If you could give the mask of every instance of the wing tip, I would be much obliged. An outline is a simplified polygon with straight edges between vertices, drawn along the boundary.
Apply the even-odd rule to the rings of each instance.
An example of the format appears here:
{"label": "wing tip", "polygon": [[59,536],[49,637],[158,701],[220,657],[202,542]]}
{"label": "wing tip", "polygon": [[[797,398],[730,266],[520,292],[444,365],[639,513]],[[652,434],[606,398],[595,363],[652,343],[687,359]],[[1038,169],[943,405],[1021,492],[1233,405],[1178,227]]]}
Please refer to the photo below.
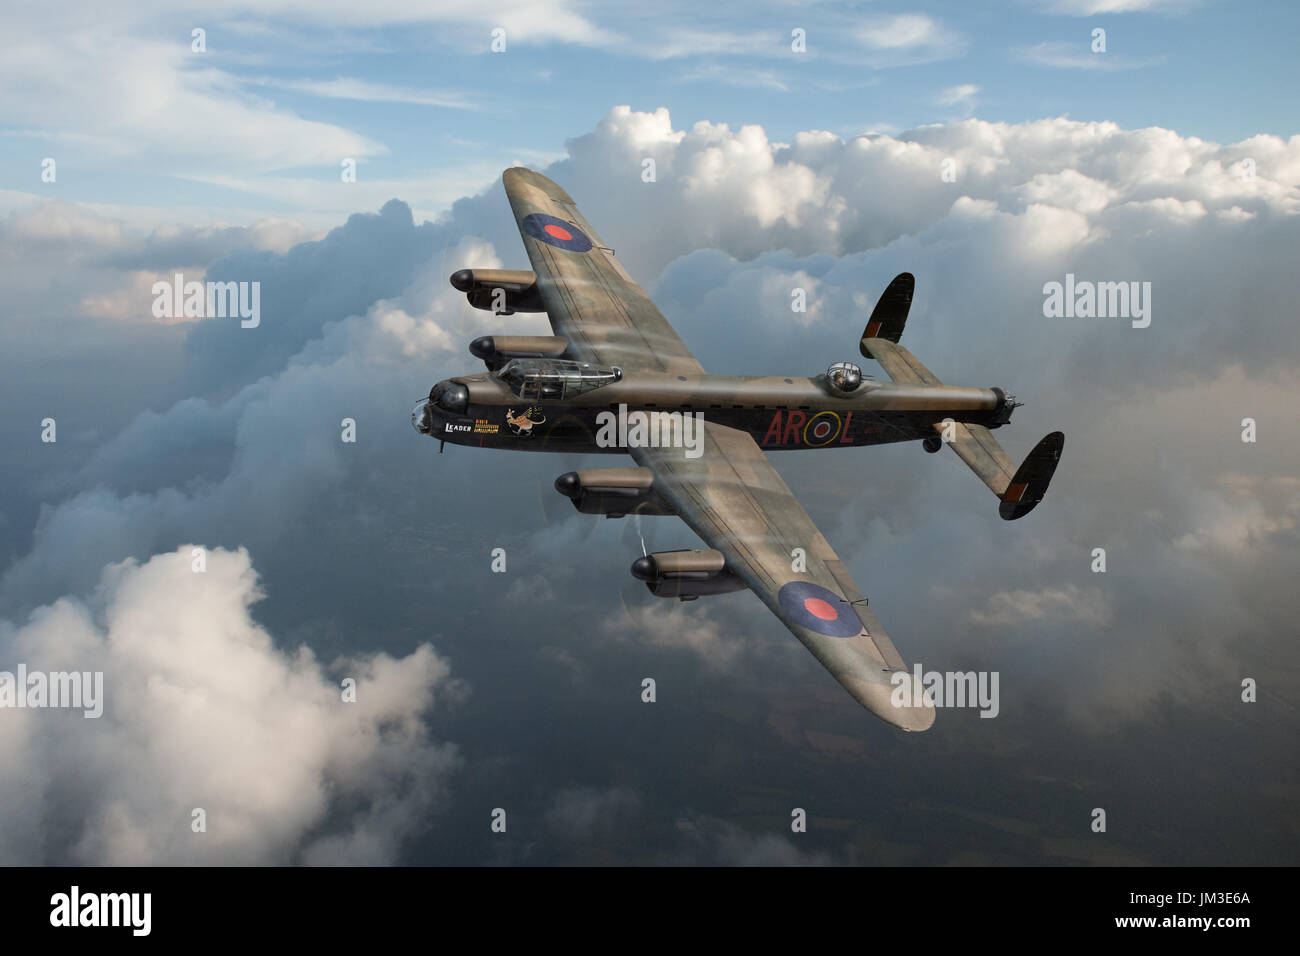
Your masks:
{"label": "wing tip", "polygon": [[[916,733],[928,730],[934,725],[937,709],[926,698],[918,682],[910,699],[917,702],[906,706],[895,702],[895,685],[891,683],[877,683],[846,675],[839,679],[855,700],[885,722],[906,732]],[[909,680],[916,680],[909,675]]]}
{"label": "wing tip", "polygon": [[525,166],[512,166],[504,171],[502,175],[503,182],[508,191],[522,185],[527,185],[539,190],[555,201],[574,204],[573,200],[567,192],[552,180],[540,173]]}

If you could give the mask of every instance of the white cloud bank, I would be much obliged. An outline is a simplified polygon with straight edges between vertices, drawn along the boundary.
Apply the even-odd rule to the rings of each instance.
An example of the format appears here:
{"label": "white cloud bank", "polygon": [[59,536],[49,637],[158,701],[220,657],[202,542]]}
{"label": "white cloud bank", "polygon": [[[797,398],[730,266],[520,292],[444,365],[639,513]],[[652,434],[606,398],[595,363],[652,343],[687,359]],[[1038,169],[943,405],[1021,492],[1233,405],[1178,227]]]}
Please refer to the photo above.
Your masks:
{"label": "white cloud bank", "polygon": [[[65,598],[35,611],[24,625],[0,622],[0,661],[8,669],[23,661],[30,670],[103,671],[105,712],[97,721],[66,710],[0,710],[0,806],[0,858],[7,863],[143,864],[392,863],[403,841],[421,828],[459,759],[453,746],[433,741],[422,717],[436,702],[461,693],[446,664],[427,643],[400,660],[381,654],[336,663],[327,673],[307,647],[283,651],[248,612],[261,593],[247,551],[212,550],[203,573],[194,573],[189,545],[139,564],[131,560],[107,567],[93,595]],[[356,703],[344,703],[339,681],[346,675],[357,679]],[[207,832],[192,832],[192,810],[205,810]]]}
{"label": "white cloud bank", "polygon": [[[1276,217],[1300,213],[1300,137],[1257,136],[1235,144],[1218,144],[1157,127],[1129,131],[1112,122],[1080,122],[1058,117],[1011,125],[974,119],[916,129],[898,136],[876,135],[845,139],[828,131],[800,131],[789,144],[773,143],[760,125],[730,126],[700,121],[688,129],[675,129],[667,109],[641,113],[624,106],[611,109],[592,132],[568,142],[570,158],[553,167],[553,175],[579,199],[588,218],[606,233],[610,221],[637,225],[609,237],[635,274],[655,276],[668,262],[695,249],[713,247],[745,260],[771,250],[840,255],[879,247],[950,220],[962,222],[1004,213],[1023,223],[1017,255],[1049,252],[1186,221],[1190,209],[1229,219],[1245,212]],[[656,160],[656,182],[643,183],[640,176],[644,158]],[[948,160],[955,175],[945,179]]]}
{"label": "white cloud bank", "polygon": [[[1005,535],[983,490],[956,466],[877,452],[853,488],[806,500],[848,500],[907,529],[857,536],[822,522],[851,563],[854,540],[868,554],[891,554],[862,583],[889,597],[881,616],[912,659],[950,654],[937,638],[979,605],[989,624],[980,661],[995,664],[1010,647],[998,628],[1017,628],[1022,645],[1043,620],[1080,618],[1106,652],[1085,659],[1045,645],[1033,663],[1049,706],[1095,719],[1138,719],[1163,701],[1132,687],[1182,690],[1184,700],[1232,677],[1224,628],[1196,630],[1208,607],[1225,608],[1253,635],[1279,633],[1285,602],[1258,600],[1261,579],[1293,564],[1294,487],[1279,480],[1223,486],[1217,473],[1294,474],[1295,454],[1270,410],[1286,408],[1294,377],[1263,384],[1259,372],[1294,367],[1295,235],[1300,202],[1300,139],[1263,136],[1226,146],[1167,131],[1054,119],[1016,125],[970,121],[851,141],[813,130],[776,145],[761,127],[702,123],[677,131],[666,110],[642,114],[617,107],[550,169],[701,356],[723,344],[737,366],[791,372],[851,348],[883,281],[905,267],[922,279],[907,340],[941,376],[1011,376],[1037,404],[1016,418],[1067,431],[1067,455],[1049,502],[1018,533],[1025,571],[1009,595],[1004,571]],[[448,679],[433,651],[372,661],[354,709],[336,706],[337,688],[308,654],[284,655],[246,614],[256,588],[245,556],[212,552],[207,576],[191,574],[184,552],[148,557],[192,539],[248,545],[257,555],[301,553],[319,502],[339,502],[339,522],[366,510],[345,550],[362,562],[391,550],[390,528],[403,525],[388,468],[426,452],[403,419],[411,403],[432,380],[473,367],[462,345],[486,329],[543,332],[542,318],[475,314],[444,282],[455,267],[524,264],[509,212],[498,191],[462,203],[448,224],[419,228],[398,202],[311,245],[224,260],[224,277],[256,266],[301,314],[268,315],[254,339],[202,322],[189,339],[222,389],[144,415],[81,464],[63,499],[50,501],[0,585],[7,607],[50,605],[0,636],[6,661],[106,670],[111,709],[99,724],[57,713],[0,714],[0,758],[27,771],[0,782],[0,852],[9,860],[233,862],[392,860],[455,762],[450,749],[432,742],[418,717]],[[121,238],[117,226],[60,209],[46,221],[14,217],[0,241],[28,257],[120,253],[123,275],[207,244],[255,245],[256,236],[158,236],[154,244]],[[1041,281],[1069,270],[1092,277],[1155,279],[1161,309],[1148,333],[1053,325],[1041,316]],[[641,621],[648,644],[697,654],[722,674],[761,658],[705,609],[670,631]],[[1105,544],[1125,574],[1108,574],[1102,601],[1069,586],[1092,546]],[[513,480],[492,455],[453,458],[466,488]],[[917,567],[964,586],[953,598],[925,602],[913,579]],[[345,413],[362,423],[364,454],[339,444],[336,425]],[[1246,450],[1236,422],[1255,414],[1267,440]],[[814,305],[805,317],[789,312],[791,284],[807,285]],[[337,322],[320,319],[323,308],[350,293],[356,314]],[[1155,605],[1171,609],[1158,634],[1134,634]],[[90,595],[99,569],[133,555],[147,563],[119,567]],[[452,495],[426,503],[439,521],[463,504]],[[1042,432],[1024,426],[1007,437],[1014,455]],[[192,807],[208,810],[209,833],[188,832]],[[1195,373],[1239,365],[1237,385]],[[642,157],[657,157],[657,183],[640,182]],[[755,606],[773,646],[789,639]],[[947,157],[957,160],[957,182],[940,178]],[[1203,507],[1206,492],[1225,499],[1218,512]],[[1272,595],[1292,586],[1267,579]],[[966,497],[950,496],[948,474]]]}

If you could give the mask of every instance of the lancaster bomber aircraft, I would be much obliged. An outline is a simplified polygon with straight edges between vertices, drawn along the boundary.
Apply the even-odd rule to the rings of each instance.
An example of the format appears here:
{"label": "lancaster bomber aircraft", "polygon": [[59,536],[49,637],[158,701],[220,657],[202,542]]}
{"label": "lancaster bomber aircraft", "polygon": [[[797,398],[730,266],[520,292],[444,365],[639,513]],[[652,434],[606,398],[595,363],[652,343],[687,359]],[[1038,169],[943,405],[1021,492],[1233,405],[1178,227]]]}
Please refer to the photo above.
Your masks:
{"label": "lancaster bomber aircraft", "polygon": [[859,366],[841,361],[816,377],[710,376],[588,223],[566,190],[536,172],[520,167],[505,170],[503,180],[533,271],[463,269],[449,278],[474,306],[502,314],[545,311],[554,336],[483,336],[469,345],[488,371],[439,381],[411,413],[417,432],[459,445],[579,454],[613,452],[629,454],[637,466],[567,472],[554,485],[583,514],[679,515],[707,544],[707,549],[660,552],[638,558],[630,569],[655,595],[686,600],[748,588],[755,593],[858,702],[887,722],[908,732],[929,729],[936,712],[846,569],[768,459],[765,451],[836,448],[918,440],[929,453],[948,445],[997,495],[1002,519],[1025,516],[1042,499],[1059,460],[1064,435],[1055,431],[1041,440],[1017,470],[990,431],[1007,423],[1017,403],[1004,389],[945,386],[899,342],[910,309],[915,279],[907,272],[894,278],[876,305],[860,340],[860,352],[883,366],[892,383],[864,379]]}

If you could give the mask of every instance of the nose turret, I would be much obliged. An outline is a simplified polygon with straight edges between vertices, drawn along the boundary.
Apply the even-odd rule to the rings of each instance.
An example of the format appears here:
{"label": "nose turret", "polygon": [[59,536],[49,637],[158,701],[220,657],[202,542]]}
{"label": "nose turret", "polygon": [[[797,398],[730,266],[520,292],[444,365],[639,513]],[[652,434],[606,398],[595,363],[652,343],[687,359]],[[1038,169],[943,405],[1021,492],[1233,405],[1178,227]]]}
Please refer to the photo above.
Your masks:
{"label": "nose turret", "polygon": [[433,419],[430,401],[422,400],[413,409],[411,413],[412,424],[416,431],[423,435],[428,435],[432,431]]}
{"label": "nose turret", "polygon": [[411,416],[412,425],[419,434],[429,435],[441,430],[438,424],[441,417],[439,413],[462,415],[467,412],[469,403],[469,391],[466,386],[451,380],[445,380],[435,385],[430,391],[428,398],[417,404],[412,411]]}
{"label": "nose turret", "polygon": [[463,414],[467,411],[469,402],[469,392],[466,386],[451,380],[446,380],[434,386],[430,393],[429,400],[432,404],[445,411],[457,414]]}

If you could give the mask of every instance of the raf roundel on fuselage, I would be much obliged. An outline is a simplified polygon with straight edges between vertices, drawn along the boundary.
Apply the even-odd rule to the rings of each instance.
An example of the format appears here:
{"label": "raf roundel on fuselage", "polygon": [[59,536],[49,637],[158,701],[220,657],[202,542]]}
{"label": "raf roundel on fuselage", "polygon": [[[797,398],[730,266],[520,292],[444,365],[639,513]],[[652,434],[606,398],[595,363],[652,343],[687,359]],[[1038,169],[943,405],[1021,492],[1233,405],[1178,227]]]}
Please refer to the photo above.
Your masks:
{"label": "raf roundel on fuselage", "polygon": [[590,239],[579,229],[571,223],[550,215],[539,213],[534,213],[524,217],[519,223],[524,232],[544,243],[569,251],[583,253],[589,251],[593,245]]}

